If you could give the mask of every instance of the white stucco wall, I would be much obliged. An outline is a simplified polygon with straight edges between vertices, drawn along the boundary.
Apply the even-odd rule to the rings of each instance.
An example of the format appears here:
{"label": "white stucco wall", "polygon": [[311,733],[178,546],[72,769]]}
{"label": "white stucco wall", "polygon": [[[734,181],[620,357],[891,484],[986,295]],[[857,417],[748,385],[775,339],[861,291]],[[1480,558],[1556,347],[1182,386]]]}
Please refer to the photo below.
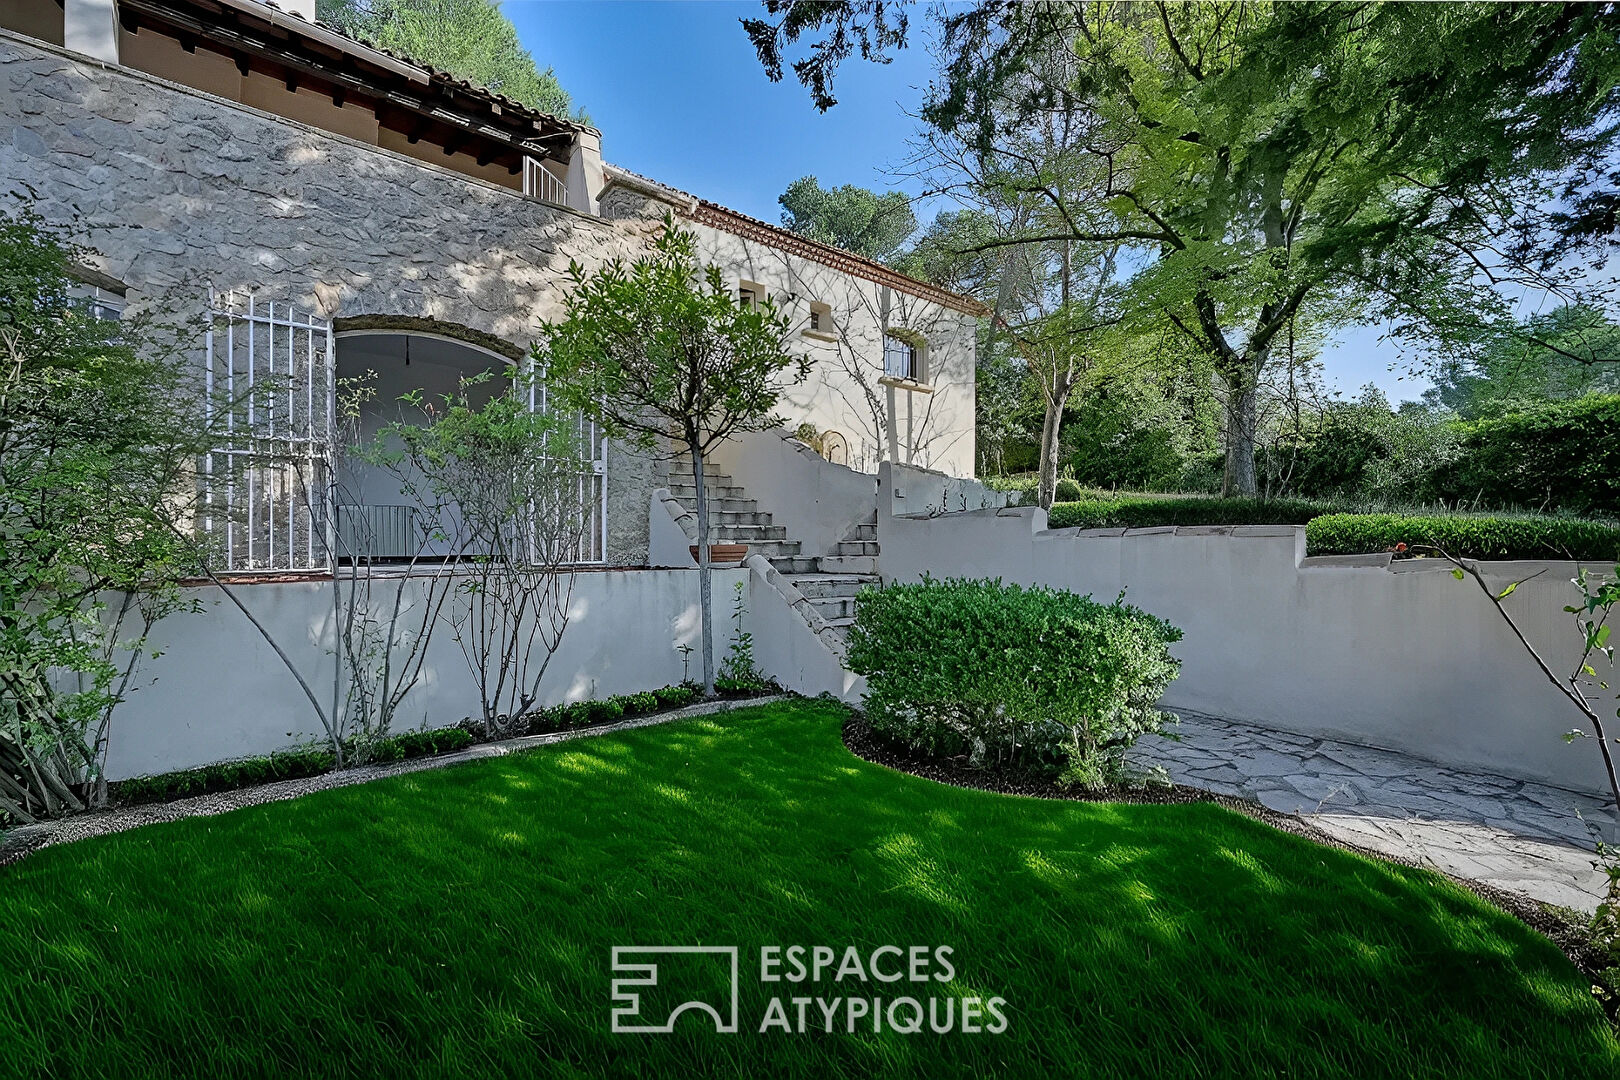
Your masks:
{"label": "white stucco wall", "polygon": [[[849,441],[849,466],[859,472],[874,473],[879,460],[890,460],[887,421],[891,408],[898,421],[899,459],[960,476],[975,474],[975,379],[976,321],[973,316],[702,223],[687,223],[697,235],[700,257],[725,269],[734,279],[761,284],[791,321],[794,348],[813,362],[807,381],[787,388],[778,410],[790,432],[806,421],[822,432],[837,431]],[[924,378],[932,392],[892,388],[879,383],[884,374],[883,343],[885,327],[908,330],[925,338]],[[833,328],[830,336],[809,331],[811,302],[830,305]]]}
{"label": "white stucco wall", "polygon": [[[1128,602],[1179,625],[1186,636],[1174,649],[1184,667],[1165,697],[1165,704],[1281,730],[1412,752],[1441,762],[1588,791],[1606,790],[1596,746],[1584,738],[1567,745],[1560,735],[1583,724],[1583,718],[1547,682],[1472,581],[1455,581],[1446,565],[1430,560],[1306,559],[1303,528],[1282,526],[1047,531],[1045,512],[1033,507],[952,514],[934,518],[880,515],[881,570],[886,581],[915,581],[925,570],[934,576],[999,577],[1010,583],[1050,585],[1110,602],[1123,588]],[[1574,563],[1497,562],[1481,566],[1496,588],[1536,573],[1509,601],[1527,635],[1556,670],[1573,669],[1580,643],[1563,607],[1574,599]]]}
{"label": "white stucco wall", "polygon": [[772,516],[773,524],[786,527],[788,538],[801,541],[801,555],[826,555],[859,524],[871,521],[876,509],[877,485],[873,475],[828,462],[807,445],[788,437],[788,432],[778,429],[740,434],[716,449],[711,458]]}
{"label": "white stucco wall", "polygon": [[[115,710],[108,763],[108,777],[118,779],[265,753],[321,737],[321,725],[293,677],[244,616],[214,586],[196,588],[204,613],[175,615],[156,626],[150,641],[163,655],[141,663],[127,700]],[[575,576],[570,624],[541,684],[545,705],[650,689],[682,681],[683,667],[676,645],[701,643],[696,570],[585,571]],[[233,591],[277,639],[327,708],[333,686],[333,633],[331,583],[317,582],[239,584]],[[395,730],[450,725],[477,711],[478,693],[465,657],[443,625],[431,642],[421,681],[402,704]],[[717,613],[746,573],[743,569],[715,570],[714,591]],[[724,653],[726,624],[716,627],[717,656]],[[700,671],[697,652],[693,653],[693,672]],[[406,596],[421,596],[412,583]]]}

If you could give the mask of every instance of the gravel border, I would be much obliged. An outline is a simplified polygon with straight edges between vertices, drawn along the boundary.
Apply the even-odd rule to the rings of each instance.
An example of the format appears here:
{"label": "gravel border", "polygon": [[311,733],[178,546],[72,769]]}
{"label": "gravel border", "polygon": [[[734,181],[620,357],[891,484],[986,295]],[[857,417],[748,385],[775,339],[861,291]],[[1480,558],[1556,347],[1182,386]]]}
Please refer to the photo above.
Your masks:
{"label": "gravel border", "polygon": [[[877,735],[863,717],[853,713],[843,724],[842,740],[851,753],[869,763],[904,774],[958,787],[1025,797],[1065,801],[1169,805],[1200,803],[1214,804],[1252,818],[1281,831],[1377,861],[1427,871],[1446,878],[1550,940],[1592,983],[1604,964],[1586,938],[1584,928],[1554,908],[1522,895],[1447,873],[1413,859],[1373,850],[1338,839],[1295,815],[1279,812],[1253,801],[1177,784],[1112,789],[1094,792],[1062,788],[1018,774],[992,769],[968,768],[937,759],[918,757]],[[1620,1027],[1620,1014],[1611,1002],[1603,1002],[1611,1020]]]}
{"label": "gravel border", "polygon": [[345,769],[307,777],[161,803],[139,805],[83,814],[19,827],[0,835],[0,867],[15,863],[35,851],[96,836],[119,833],[147,825],[221,814],[245,807],[290,800],[314,792],[357,785],[391,777],[447,767],[468,762],[501,757],[559,743],[789,700],[792,695],[777,694],[757,697],[708,701],[657,714],[595,727],[512,738],[478,744],[461,751],[385,764]]}

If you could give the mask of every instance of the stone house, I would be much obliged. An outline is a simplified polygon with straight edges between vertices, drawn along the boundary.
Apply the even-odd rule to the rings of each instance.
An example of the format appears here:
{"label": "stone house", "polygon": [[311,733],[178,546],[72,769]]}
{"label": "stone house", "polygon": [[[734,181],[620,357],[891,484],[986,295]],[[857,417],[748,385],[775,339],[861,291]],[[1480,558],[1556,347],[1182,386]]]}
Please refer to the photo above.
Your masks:
{"label": "stone house", "polygon": [[[974,460],[974,330],[978,304],[603,162],[601,132],[581,123],[536,112],[502,96],[352,39],[313,21],[313,0],[293,0],[279,7],[254,0],[15,0],[0,10],[1,119],[9,130],[0,149],[8,189],[32,189],[46,218],[75,225],[101,256],[86,276],[115,305],[161,302],[228,314],[239,350],[254,341],[276,361],[270,338],[315,357],[279,374],[312,383],[309,415],[282,418],[318,437],[325,381],[374,370],[381,402],[407,389],[453,387],[457,375],[525,356],[539,322],[556,314],[571,259],[590,267],[612,257],[632,258],[667,212],[699,236],[701,257],[722,267],[744,296],[769,297],[794,320],[794,343],[815,361],[809,381],[791,388],[781,410],[790,432],[807,423],[829,459],[868,475],[885,459],[970,477]],[[598,448],[583,466],[602,497],[587,561],[616,566],[646,566],[649,496],[665,485],[668,463],[615,446]],[[275,533],[234,544],[240,569],[297,569],[299,556],[272,544]],[[292,516],[269,477],[259,519]],[[215,341],[214,363],[242,366]],[[329,366],[318,355],[330,336],[335,359]],[[768,506],[772,493],[749,492]]]}
{"label": "stone house", "polygon": [[[559,314],[569,264],[634,258],[671,212],[746,299],[769,297],[792,319],[792,345],[814,361],[807,382],[791,387],[781,407],[786,429],[737,441],[712,464],[718,541],[750,544],[749,566],[727,572],[746,585],[756,618],[766,668],[795,688],[853,693],[838,641],[858,587],[877,578],[876,469],[886,461],[958,478],[973,475],[975,302],[606,163],[596,128],[534,109],[316,23],[310,0],[8,0],[0,12],[0,196],[28,198],[45,220],[72,228],[97,254],[82,270],[85,290],[106,313],[162,307],[198,330],[191,348],[210,379],[237,387],[271,376],[289,385],[287,400],[254,416],[252,437],[316,468],[335,457],[334,385],[361,374],[375,378],[376,396],[360,426],[376,426],[403,392],[453,390],[463,376],[524,362],[540,323]],[[670,641],[692,640],[691,476],[676,459],[604,440],[583,423],[578,479],[592,511],[578,566],[578,595],[595,628],[573,632],[547,694],[557,700],[678,682],[682,667]],[[347,535],[364,533],[379,557],[415,526],[373,476],[337,465],[328,506],[300,497],[287,469],[254,467],[210,493],[221,513],[200,523],[221,539],[227,570],[245,582],[262,619],[308,641],[311,668],[333,662],[318,591]],[[111,764],[115,776],[266,750],[286,741],[285,717],[201,715],[212,670],[233,669],[240,697],[260,704],[288,701],[286,682],[220,614],[169,630],[169,656],[212,656],[208,664],[157,661],[154,677],[168,689],[126,709],[139,736]],[[412,708],[425,721],[465,705],[447,659]],[[213,458],[199,465],[205,487],[215,475]]]}

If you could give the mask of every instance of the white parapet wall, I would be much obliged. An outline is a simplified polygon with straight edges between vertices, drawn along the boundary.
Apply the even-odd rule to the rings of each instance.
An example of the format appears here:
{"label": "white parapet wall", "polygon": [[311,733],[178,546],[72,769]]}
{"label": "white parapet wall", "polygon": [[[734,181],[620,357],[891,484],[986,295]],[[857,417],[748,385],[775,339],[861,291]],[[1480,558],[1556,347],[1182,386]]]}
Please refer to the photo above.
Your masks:
{"label": "white parapet wall", "polygon": [[[301,688],[257,631],[215,586],[194,589],[203,611],[172,616],[155,627],[150,644],[162,654],[139,665],[126,701],[114,711],[107,774],[115,780],[266,753],[322,738],[322,727]],[[696,570],[585,571],[575,575],[570,623],[540,685],[545,705],[639,691],[680,682],[685,671],[677,645],[690,645],[692,674],[700,674],[698,584]],[[329,580],[234,585],[234,592],[287,653],[326,708],[331,709],[334,649],[332,587]],[[478,712],[479,694],[464,655],[445,625],[433,636],[421,681],[404,701],[394,730],[447,726]],[[749,581],[747,569],[715,570],[716,615],[727,614],[735,585]],[[717,656],[724,654],[724,621],[716,630]],[[407,597],[418,596],[418,578],[407,584]]]}
{"label": "white parapet wall", "polygon": [[[1596,746],[1588,738],[1566,743],[1562,735],[1584,725],[1582,716],[1550,685],[1472,580],[1459,581],[1437,560],[1390,561],[1389,557],[1305,558],[1304,528],[1290,526],[1212,527],[1123,530],[1047,530],[1044,510],[1018,507],[934,516],[880,515],[881,570],[886,581],[909,582],[922,576],[988,578],[1062,588],[1108,602],[1124,591],[1127,602],[1175,623],[1186,635],[1174,650],[1184,666],[1165,697],[1165,705],[1292,732],[1411,752],[1443,763],[1594,792],[1606,790]],[[1558,672],[1572,670],[1581,646],[1564,606],[1576,600],[1571,562],[1494,562],[1480,565],[1495,588],[1531,576],[1508,601],[1530,641]]]}

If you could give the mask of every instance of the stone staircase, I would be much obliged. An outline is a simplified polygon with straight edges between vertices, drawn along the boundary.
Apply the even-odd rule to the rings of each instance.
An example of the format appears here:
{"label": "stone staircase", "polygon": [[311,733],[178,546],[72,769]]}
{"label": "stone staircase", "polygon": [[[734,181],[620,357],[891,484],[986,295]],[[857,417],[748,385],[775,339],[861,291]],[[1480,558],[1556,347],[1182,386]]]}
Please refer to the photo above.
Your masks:
{"label": "stone staircase", "polygon": [[[763,555],[786,582],[795,587],[838,635],[853,621],[855,596],[865,585],[878,583],[877,562],[879,553],[875,506],[871,519],[858,525],[828,555],[804,555],[799,541],[787,538],[785,527],[773,525],[772,517],[716,464],[706,463],[704,481],[709,504],[711,543],[746,543],[751,554]],[[690,457],[681,454],[671,462],[668,492],[695,517],[696,494]]]}

